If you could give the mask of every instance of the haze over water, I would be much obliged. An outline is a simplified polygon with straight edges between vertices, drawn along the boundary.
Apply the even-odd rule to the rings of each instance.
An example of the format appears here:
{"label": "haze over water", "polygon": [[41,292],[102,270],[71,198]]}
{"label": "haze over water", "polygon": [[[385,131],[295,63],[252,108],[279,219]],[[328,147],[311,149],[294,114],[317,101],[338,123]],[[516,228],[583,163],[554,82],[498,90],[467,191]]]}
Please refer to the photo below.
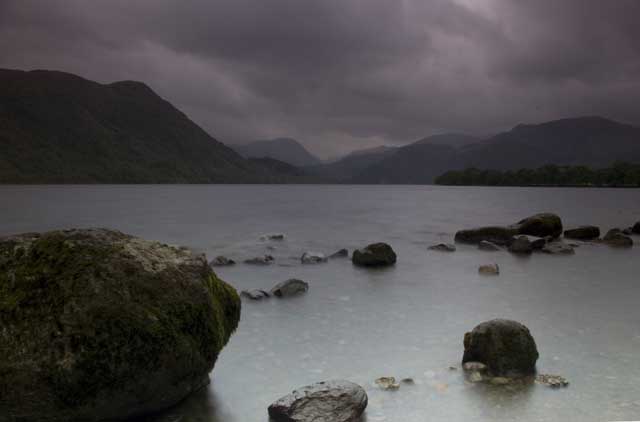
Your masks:
{"label": "haze over water", "polygon": [[[509,224],[534,213],[548,211],[561,215],[565,227],[594,223],[604,231],[614,227],[626,227],[640,220],[640,189],[449,188],[426,186],[163,186],[0,186],[0,235],[76,227],[109,227],[149,239],[188,246],[212,258],[220,253],[238,261],[267,253],[276,257],[276,264],[265,268],[241,264],[215,271],[237,289],[269,288],[278,282],[295,276],[311,283],[308,294],[296,298],[243,303],[241,324],[215,365],[211,386],[157,419],[162,421],[267,422],[266,408],[274,400],[300,386],[327,379],[345,378],[364,386],[370,396],[365,421],[492,421],[631,420],[640,418],[640,312],[636,302],[640,296],[640,248],[618,250],[602,245],[582,244],[573,256],[552,256],[537,254],[524,258],[504,252],[482,252],[471,246],[458,245],[458,251],[450,254],[426,250],[432,243],[451,242],[456,230],[482,225]],[[478,323],[496,317],[514,319],[530,327],[539,349],[538,372],[564,375],[571,383],[567,389],[554,390],[537,384],[529,388],[491,387],[466,383],[461,370],[449,370],[461,362],[463,335]],[[301,265],[298,258],[306,250],[331,253],[345,246],[349,251],[375,241],[389,242],[399,255],[396,267],[380,270],[356,268],[345,258],[318,265]],[[380,376],[413,377],[416,385],[404,385],[396,392],[380,391],[373,383]],[[500,277],[478,276],[477,265],[495,262],[502,268]],[[285,233],[285,241],[260,241],[260,235],[273,232]]]}

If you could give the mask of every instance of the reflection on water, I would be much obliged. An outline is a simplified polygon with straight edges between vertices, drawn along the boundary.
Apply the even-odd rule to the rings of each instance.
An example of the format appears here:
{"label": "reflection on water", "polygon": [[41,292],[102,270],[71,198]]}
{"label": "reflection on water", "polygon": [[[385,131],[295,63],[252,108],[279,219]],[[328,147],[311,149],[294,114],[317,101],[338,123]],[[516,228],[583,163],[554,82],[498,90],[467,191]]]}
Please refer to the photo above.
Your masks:
{"label": "reflection on water", "polygon": [[[217,270],[219,275],[239,289],[268,288],[287,278],[298,277],[310,283],[308,294],[288,300],[244,302],[240,326],[220,356],[209,387],[160,417],[157,421],[267,422],[267,405],[293,389],[322,380],[344,377],[365,387],[371,401],[366,412],[367,422],[484,421],[640,420],[640,309],[637,305],[640,295],[640,247],[619,251],[602,245],[582,244],[573,256],[536,255],[523,259],[505,252],[484,252],[463,244],[454,254],[426,250],[428,245],[451,241],[457,229],[481,225],[511,223],[539,211],[554,211],[562,216],[566,226],[595,223],[605,230],[640,220],[640,190],[597,189],[448,188],[408,186],[73,186],[65,187],[0,187],[5,206],[0,209],[0,234],[79,226],[107,226],[148,238],[192,247],[212,257],[221,253],[238,261],[268,253],[276,257],[277,265],[257,267],[242,264]],[[565,376],[572,385],[557,391],[540,385],[517,388],[467,383],[460,368],[463,334],[480,322],[497,317],[515,319],[529,326],[540,351],[538,371]],[[299,256],[307,250],[331,253],[343,247],[352,249],[374,241],[389,241],[399,255],[396,267],[379,271],[357,268],[344,258],[319,265],[300,265]],[[412,377],[416,385],[402,385],[397,392],[383,391],[373,383],[380,376]],[[488,278],[477,274],[479,264],[499,263],[501,276]],[[260,234],[283,231],[287,239],[279,242],[259,241]]]}

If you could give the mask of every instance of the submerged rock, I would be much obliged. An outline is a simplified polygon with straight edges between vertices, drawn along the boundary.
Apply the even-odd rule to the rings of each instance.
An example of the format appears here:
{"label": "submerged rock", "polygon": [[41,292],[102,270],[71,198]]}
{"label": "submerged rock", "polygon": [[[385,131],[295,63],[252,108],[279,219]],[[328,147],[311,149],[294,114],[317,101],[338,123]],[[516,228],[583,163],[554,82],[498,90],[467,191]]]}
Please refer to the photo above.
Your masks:
{"label": "submerged rock", "polygon": [[246,259],[244,263],[252,265],[269,265],[273,263],[274,261],[274,257],[270,255],[263,255],[265,256]]}
{"label": "submerged rock", "polygon": [[364,248],[353,251],[352,262],[356,265],[361,266],[372,267],[389,266],[396,263],[397,256],[391,246],[385,243],[374,243],[376,244],[371,244]]}
{"label": "submerged rock", "polygon": [[260,300],[265,299],[270,297],[269,293],[263,290],[257,289],[252,289],[250,290],[243,290],[240,295],[247,298],[251,300]]}
{"label": "submerged rock", "polygon": [[349,254],[348,250],[343,248],[338,251],[334,253],[329,256],[330,259],[339,258],[346,258],[350,255]]}
{"label": "submerged rock", "polygon": [[501,247],[497,245],[496,244],[486,240],[483,240],[479,242],[478,247],[480,250],[491,251],[500,251]]}
{"label": "submerged rock", "polygon": [[556,241],[548,242],[541,250],[543,253],[561,255],[568,255],[575,254],[574,248],[570,245],[560,240],[554,240]]}
{"label": "submerged rock", "polygon": [[563,377],[558,375],[546,374],[538,374],[535,379],[536,382],[540,384],[546,385],[550,387],[555,388],[567,387],[570,383]]}
{"label": "submerged rock", "polygon": [[446,252],[453,252],[457,251],[455,245],[449,244],[441,243],[428,247],[429,250],[432,250]]}
{"label": "submerged rock", "polygon": [[485,265],[481,265],[478,270],[479,273],[485,275],[498,275],[500,274],[500,270],[498,264],[487,264]]}
{"label": "submerged rock", "polygon": [[309,287],[308,283],[298,279],[289,279],[280,283],[279,283],[271,289],[270,293],[275,296],[281,298],[293,296],[304,293],[308,291]]}
{"label": "submerged rock", "polygon": [[513,228],[517,229],[518,234],[521,234],[540,237],[548,237],[557,238],[562,234],[563,226],[560,217],[552,213],[540,213],[524,219],[515,224]]}
{"label": "submerged rock", "polygon": [[274,422],[356,422],[367,407],[368,398],[364,388],[352,382],[341,380],[335,380],[318,383],[295,390],[290,394],[281,398],[269,406],[268,413]]}
{"label": "submerged rock", "polygon": [[628,236],[624,235],[620,229],[615,228],[608,231],[606,235],[603,238],[603,242],[610,246],[617,247],[633,247],[633,240]]}
{"label": "submerged rock", "polygon": [[311,264],[324,263],[328,261],[328,258],[323,254],[319,252],[304,252],[302,256],[301,257],[301,263],[306,264]]}
{"label": "submerged rock", "polygon": [[210,263],[210,265],[214,267],[223,266],[228,266],[235,265],[235,261],[224,256],[216,256]]}
{"label": "submerged rock", "polygon": [[477,244],[483,241],[491,242],[491,243],[502,246],[508,246],[513,240],[514,236],[518,234],[517,229],[509,227],[493,226],[486,227],[483,227],[458,231],[455,235],[455,241],[461,243]]}
{"label": "submerged rock", "polygon": [[596,239],[600,237],[600,229],[596,226],[588,226],[582,226],[570,229],[564,231],[564,237],[569,239],[582,240],[592,240]]}
{"label": "submerged rock", "polygon": [[532,244],[527,236],[517,236],[514,240],[509,247],[508,250],[513,253],[518,254],[530,254],[533,252],[533,248]]}
{"label": "submerged rock", "polygon": [[206,385],[219,353],[237,326],[240,315],[240,300],[235,290],[215,275],[204,257],[188,250],[145,240],[107,229],[80,229],[0,238],[0,399],[1,419],[30,421],[111,420],[131,418],[165,409]]}
{"label": "submerged rock", "polygon": [[535,373],[535,365],[539,355],[535,342],[527,327],[515,321],[500,319],[495,319],[480,324],[464,335],[464,353],[462,362],[480,362],[486,364],[491,375],[496,376],[515,376]]}

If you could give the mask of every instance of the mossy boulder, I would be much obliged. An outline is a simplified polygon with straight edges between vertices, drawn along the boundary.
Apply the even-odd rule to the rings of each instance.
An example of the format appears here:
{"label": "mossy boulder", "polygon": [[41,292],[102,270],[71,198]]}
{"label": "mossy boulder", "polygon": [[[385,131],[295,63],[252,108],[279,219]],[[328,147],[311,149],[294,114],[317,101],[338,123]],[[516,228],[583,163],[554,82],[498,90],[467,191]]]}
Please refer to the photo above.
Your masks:
{"label": "mossy boulder", "polygon": [[535,365],[539,356],[535,342],[528,328],[516,321],[501,319],[494,319],[480,324],[464,335],[464,353],[462,362],[480,362],[486,365],[493,376],[518,376],[531,374],[535,372]]}
{"label": "mossy boulder", "polygon": [[213,273],[203,255],[196,255],[189,250],[144,240],[106,229],[83,229],[19,235],[0,239],[0,402],[0,415],[16,421],[85,421],[118,420],[154,412],[171,406],[206,385],[219,353],[236,327],[240,316],[240,301],[236,291]]}
{"label": "mossy boulder", "polygon": [[542,237],[548,237],[557,238],[563,233],[563,227],[561,219],[558,215],[551,213],[540,213],[524,219],[515,224],[513,227],[517,230],[518,234]]}
{"label": "mossy boulder", "polygon": [[376,267],[390,266],[396,264],[397,256],[391,246],[385,243],[375,243],[354,251],[352,257],[352,263],[358,266]]}

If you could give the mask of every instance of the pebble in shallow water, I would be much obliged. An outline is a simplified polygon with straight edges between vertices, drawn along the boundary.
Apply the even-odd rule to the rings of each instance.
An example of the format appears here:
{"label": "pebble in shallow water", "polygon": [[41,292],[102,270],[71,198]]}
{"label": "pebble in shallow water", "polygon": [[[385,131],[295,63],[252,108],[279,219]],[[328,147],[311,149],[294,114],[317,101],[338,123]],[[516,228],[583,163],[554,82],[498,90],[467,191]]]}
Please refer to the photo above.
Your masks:
{"label": "pebble in shallow water", "polygon": [[381,377],[375,380],[375,384],[379,386],[381,389],[386,390],[395,390],[399,389],[400,386],[396,381],[395,377]]}
{"label": "pebble in shallow water", "polygon": [[567,387],[570,383],[563,377],[558,375],[548,374],[538,374],[535,379],[536,382],[540,384],[546,385],[553,388]]}

